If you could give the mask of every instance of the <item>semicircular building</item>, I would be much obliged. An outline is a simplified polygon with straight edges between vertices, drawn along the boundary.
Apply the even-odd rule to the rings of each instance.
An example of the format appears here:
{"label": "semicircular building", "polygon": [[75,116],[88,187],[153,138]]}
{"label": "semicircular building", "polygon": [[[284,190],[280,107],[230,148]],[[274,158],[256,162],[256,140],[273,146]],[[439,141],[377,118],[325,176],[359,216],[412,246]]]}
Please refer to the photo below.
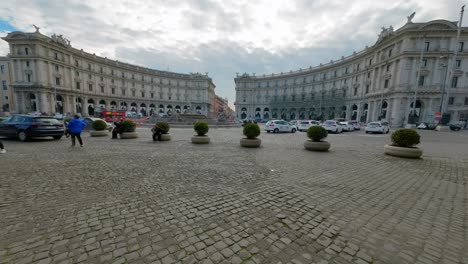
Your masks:
{"label": "semicircular building", "polygon": [[8,111],[21,113],[38,112],[50,114],[55,113],[80,113],[84,115],[93,115],[100,111],[107,110],[122,110],[140,113],[144,116],[160,113],[168,114],[177,113],[197,113],[212,117],[214,113],[215,86],[211,78],[206,74],[195,73],[185,74],[151,69],[101,57],[72,47],[69,40],[55,34],[50,37],[43,35],[37,30],[31,33],[12,32],[1,39],[8,41],[10,52],[7,58],[10,80],[11,94],[14,98]]}
{"label": "semicircular building", "polygon": [[[460,40],[456,44],[457,23],[445,20],[436,20],[425,23],[414,23],[410,21],[398,30],[384,27],[375,44],[351,55],[315,67],[268,75],[242,74],[235,77],[236,91],[236,98],[235,102],[237,117],[241,119],[315,119],[320,120],[340,118],[365,122],[386,120],[394,127],[399,127],[408,123],[425,122],[432,122],[446,104],[451,121],[468,120],[468,63],[467,54],[468,28],[463,28]],[[455,58],[455,49],[458,54]]]}

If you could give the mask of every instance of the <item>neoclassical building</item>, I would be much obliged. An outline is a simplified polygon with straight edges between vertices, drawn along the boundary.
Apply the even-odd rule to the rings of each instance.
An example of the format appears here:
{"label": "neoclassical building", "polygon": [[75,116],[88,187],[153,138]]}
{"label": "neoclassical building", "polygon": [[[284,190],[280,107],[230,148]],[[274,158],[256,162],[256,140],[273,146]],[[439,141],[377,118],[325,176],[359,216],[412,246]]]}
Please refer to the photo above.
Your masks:
{"label": "neoclassical building", "polygon": [[[236,112],[238,118],[285,119],[323,119],[343,118],[365,122],[385,120],[395,127],[403,126],[408,123],[421,122],[433,122],[437,112],[441,111],[442,105],[448,105],[447,112],[452,122],[468,118],[468,28],[462,28],[460,40],[456,44],[457,23],[445,20],[436,20],[424,23],[413,23],[411,15],[405,25],[394,31],[392,26],[383,29],[374,45],[347,57],[343,57],[318,66],[281,73],[264,75],[242,74],[235,77],[236,91]],[[454,49],[458,49],[458,54],[455,58]],[[451,65],[455,65],[453,73]]]}
{"label": "neoclassical building", "polygon": [[159,113],[200,113],[209,117],[214,116],[214,106],[215,86],[211,78],[206,74],[195,73],[185,74],[150,69],[104,58],[72,47],[70,41],[60,36],[54,35],[50,37],[42,35],[37,28],[35,32],[30,33],[18,32],[12,32],[2,39],[8,42],[10,51],[8,56],[11,73],[10,88],[14,97],[15,103],[10,105],[10,112],[27,113],[36,111],[49,114],[58,113],[80,113],[84,115],[95,115],[98,111],[109,110],[124,110],[149,115]]}

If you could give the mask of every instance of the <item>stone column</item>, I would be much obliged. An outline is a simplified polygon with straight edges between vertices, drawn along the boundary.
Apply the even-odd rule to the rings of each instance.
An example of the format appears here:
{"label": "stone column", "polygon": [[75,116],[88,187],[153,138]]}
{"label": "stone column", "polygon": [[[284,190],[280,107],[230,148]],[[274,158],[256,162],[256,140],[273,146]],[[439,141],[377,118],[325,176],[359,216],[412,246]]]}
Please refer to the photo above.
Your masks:
{"label": "stone column", "polygon": [[71,105],[70,103],[71,110],[70,112],[73,116],[73,114],[77,113],[76,105],[77,105],[76,101],[76,97],[74,95],[70,95]]}
{"label": "stone column", "polygon": [[[371,101],[369,101],[368,104],[367,115],[366,119],[366,123],[370,123],[368,122],[372,121],[371,118],[373,106],[373,102]],[[365,111],[364,108],[363,111]]]}
{"label": "stone column", "polygon": [[[433,98],[430,98],[428,101],[428,103],[427,107],[424,107],[424,116],[422,120],[421,121],[432,123],[433,121],[434,116],[433,105]],[[432,116],[431,120],[429,120],[428,115],[430,115]]]}
{"label": "stone column", "polygon": [[392,126],[392,115],[393,103],[394,99],[392,98],[388,98],[387,101],[387,110],[385,119],[389,122],[390,126]]}

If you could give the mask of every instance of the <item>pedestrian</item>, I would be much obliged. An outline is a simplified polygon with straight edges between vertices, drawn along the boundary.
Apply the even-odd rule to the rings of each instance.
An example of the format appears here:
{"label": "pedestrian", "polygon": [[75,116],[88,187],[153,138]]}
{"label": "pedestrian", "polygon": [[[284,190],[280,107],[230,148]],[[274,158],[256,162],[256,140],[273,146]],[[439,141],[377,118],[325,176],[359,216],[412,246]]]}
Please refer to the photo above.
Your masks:
{"label": "pedestrian", "polygon": [[153,134],[153,140],[156,141],[156,136],[158,141],[161,141],[162,133],[163,131],[159,126],[155,125],[156,126],[152,128],[151,131]]}
{"label": "pedestrian", "polygon": [[3,144],[1,140],[0,141],[0,154],[2,154],[6,153],[6,151]]}
{"label": "pedestrian", "polygon": [[67,128],[71,136],[72,146],[73,148],[75,145],[75,138],[77,138],[79,143],[82,148],[83,146],[83,142],[81,136],[82,131],[83,129],[86,125],[86,123],[80,119],[79,115],[75,115],[73,119],[68,123]]}
{"label": "pedestrian", "polygon": [[115,126],[113,130],[112,131],[112,139],[118,139],[118,134],[123,132],[121,131],[122,127],[122,121],[116,121],[115,123],[114,121],[114,126]]}
{"label": "pedestrian", "polygon": [[66,137],[66,138],[70,137],[70,135],[69,131],[67,127],[69,122],[70,121],[66,120],[64,121],[65,129],[64,133]]}

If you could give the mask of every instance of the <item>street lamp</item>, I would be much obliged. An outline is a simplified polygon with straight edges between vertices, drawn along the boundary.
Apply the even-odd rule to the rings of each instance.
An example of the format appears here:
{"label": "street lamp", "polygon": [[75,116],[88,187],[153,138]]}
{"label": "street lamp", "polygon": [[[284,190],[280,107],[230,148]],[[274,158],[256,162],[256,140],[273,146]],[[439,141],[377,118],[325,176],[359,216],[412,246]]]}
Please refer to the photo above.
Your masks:
{"label": "street lamp", "polygon": [[[446,81],[448,73],[448,62],[446,63],[440,63],[440,66],[444,68],[445,68],[444,78],[442,83],[443,85],[442,89],[441,100],[439,110],[441,113],[443,109],[443,104],[445,99],[446,87]],[[445,56],[440,56],[439,59],[446,59],[449,57],[444,55]]]}
{"label": "street lamp", "polygon": [[[413,117],[417,115],[416,114],[415,108],[416,110],[417,94],[419,85],[419,81],[421,74],[422,65],[423,61],[424,51],[425,46],[424,44],[426,36],[425,33],[422,37],[421,48],[420,59],[419,64],[419,68],[417,74],[417,76],[415,82],[415,89],[413,101],[412,106],[413,104],[411,111],[410,110],[410,115],[412,118],[411,122],[413,122]],[[411,124],[410,123],[409,117],[407,120],[407,124]]]}

